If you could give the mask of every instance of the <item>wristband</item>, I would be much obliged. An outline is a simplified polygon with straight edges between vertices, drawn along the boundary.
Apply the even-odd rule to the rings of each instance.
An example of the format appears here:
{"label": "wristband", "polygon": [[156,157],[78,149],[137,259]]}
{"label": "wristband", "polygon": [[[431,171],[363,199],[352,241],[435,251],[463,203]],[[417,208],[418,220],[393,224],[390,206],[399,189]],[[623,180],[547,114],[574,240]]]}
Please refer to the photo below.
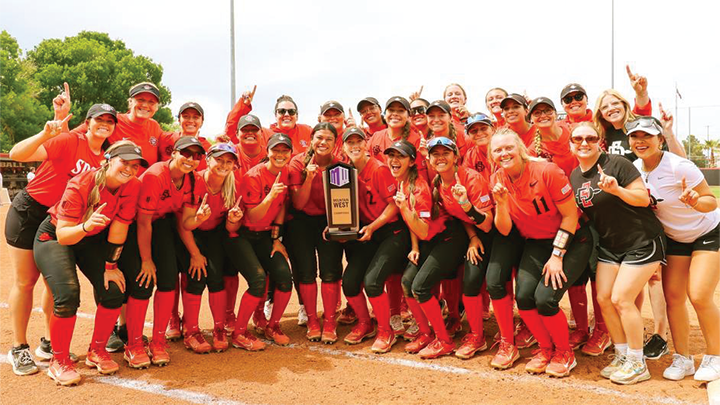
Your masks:
{"label": "wristband", "polygon": [[106,262],[115,264],[119,259],[123,250],[123,245],[121,244],[108,243],[110,246],[106,260]]}
{"label": "wristband", "polygon": [[558,230],[554,240],[553,241],[553,247],[558,248],[556,249],[566,250],[568,245],[570,244],[573,238],[573,234],[561,228]]}
{"label": "wristband", "polygon": [[557,249],[559,248],[554,248],[552,252],[552,256],[553,255],[559,258],[563,258],[565,254],[565,251],[563,250]]}
{"label": "wristband", "polygon": [[464,200],[462,201],[458,201],[458,204],[461,205],[461,206],[466,204],[470,202],[468,200]]}
{"label": "wristband", "polygon": [[476,225],[480,225],[481,224],[486,220],[487,216],[486,214],[478,212],[473,206],[466,214],[467,214],[469,218],[471,218]]}
{"label": "wristband", "polygon": [[118,269],[117,264],[118,263],[112,262],[114,263],[108,262],[106,262],[105,265],[105,271],[116,270]]}
{"label": "wristband", "polygon": [[271,239],[274,240],[280,239],[283,235],[283,229],[282,224],[279,224],[273,223],[271,229]]}
{"label": "wristband", "polygon": [[477,234],[473,235],[469,238],[469,242],[470,241],[474,238],[478,238],[479,239],[479,237],[477,235]]}
{"label": "wristband", "polygon": [[85,228],[84,226],[85,222],[82,222],[81,227],[83,232],[88,233],[88,232]]}

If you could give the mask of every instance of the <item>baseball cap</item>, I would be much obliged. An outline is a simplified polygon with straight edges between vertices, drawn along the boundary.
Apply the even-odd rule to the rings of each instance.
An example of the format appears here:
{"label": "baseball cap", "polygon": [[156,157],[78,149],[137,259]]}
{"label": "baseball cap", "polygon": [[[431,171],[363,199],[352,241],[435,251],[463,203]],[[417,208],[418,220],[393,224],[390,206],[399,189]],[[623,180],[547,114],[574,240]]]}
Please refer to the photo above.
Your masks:
{"label": "baseball cap", "polygon": [[577,92],[579,92],[587,96],[587,94],[585,90],[580,84],[574,83],[570,83],[563,88],[561,92],[560,98],[562,99],[563,98],[569,94]]}
{"label": "baseball cap", "polygon": [[366,135],[364,131],[357,127],[351,127],[345,130],[342,139],[344,143],[350,136],[356,135],[359,136],[363,139],[366,139]]}
{"label": "baseball cap", "polygon": [[386,156],[389,152],[394,150],[398,152],[404,156],[409,157],[415,161],[417,152],[415,146],[411,143],[405,140],[399,140],[388,147],[383,151]]}
{"label": "baseball cap", "polygon": [[160,94],[159,89],[152,83],[148,82],[144,82],[135,85],[130,89],[129,93],[130,97],[134,97],[142,93],[148,93],[154,95],[160,101]]}
{"label": "baseball cap", "polygon": [[411,108],[410,109],[410,104],[408,100],[401,96],[394,96],[389,99],[386,103],[385,107],[386,111],[387,109],[391,104],[395,102],[399,103],[409,112]]}
{"label": "baseball cap", "polygon": [[427,146],[428,152],[430,152],[436,147],[445,147],[453,151],[456,155],[459,154],[456,144],[451,139],[444,137],[433,137],[429,142]]}
{"label": "baseball cap", "polygon": [[330,100],[332,101],[328,101],[321,106],[321,115],[326,113],[327,111],[331,109],[335,109],[341,112],[342,113],[344,113],[344,110],[342,106],[339,102]]}
{"label": "baseball cap", "polygon": [[238,130],[240,130],[246,126],[252,125],[260,129],[262,128],[259,118],[251,114],[248,114],[241,117],[238,123]]}
{"label": "baseball cap", "polygon": [[365,104],[371,104],[379,107],[380,105],[377,99],[373,97],[366,97],[358,103],[356,107],[358,112],[360,112]]}
{"label": "baseball cap", "polygon": [[209,157],[216,157],[220,156],[224,154],[231,154],[237,161],[238,159],[237,150],[235,146],[230,143],[216,143],[210,147],[207,153]]}
{"label": "baseball cap", "polygon": [[287,135],[280,133],[275,133],[268,139],[267,150],[269,150],[280,144],[284,144],[285,145],[292,150],[293,147],[291,139]]}
{"label": "baseball cap", "polygon": [[126,161],[136,160],[140,160],[141,166],[145,168],[149,167],[149,163],[143,158],[141,149],[137,146],[133,144],[129,144],[125,145],[122,145],[115,148],[112,151],[105,154],[105,159],[110,159],[114,157],[119,157]]}
{"label": "baseball cap", "polygon": [[490,117],[483,113],[476,113],[468,118],[465,125],[466,132],[474,125],[480,123],[490,126],[494,127],[494,123]]}
{"label": "baseball cap", "polygon": [[531,115],[533,111],[538,105],[543,104],[549,105],[555,112],[556,110],[553,101],[546,97],[538,97],[532,101],[529,107],[529,113],[527,114]]}
{"label": "baseball cap", "polygon": [[98,117],[102,115],[108,114],[112,116],[116,124],[118,122],[116,110],[111,105],[103,103],[104,104],[95,104],[91,106],[86,115],[86,120]]}
{"label": "baseball cap", "polygon": [[441,108],[442,110],[448,114],[451,114],[451,110],[452,111],[450,106],[446,101],[442,100],[436,100],[429,104],[429,106],[425,109],[428,113],[431,108],[436,107]]}
{"label": "baseball cap", "polygon": [[200,141],[196,137],[192,136],[182,136],[175,142],[174,146],[174,150],[183,150],[195,146],[199,147],[204,153],[206,152],[204,147]]}
{"label": "baseball cap", "polygon": [[521,95],[516,93],[511,93],[502,100],[500,104],[501,108],[504,108],[507,102],[512,101],[514,101],[526,108],[528,107],[527,101],[524,96]]}
{"label": "baseball cap", "polygon": [[657,118],[650,116],[640,116],[634,120],[626,123],[625,128],[627,132],[627,136],[635,132],[641,131],[651,135],[662,135],[663,131],[661,122]]}
{"label": "baseball cap", "polygon": [[180,108],[178,113],[178,117],[186,110],[190,108],[195,109],[204,119],[204,111],[203,109],[198,103],[194,102],[188,102],[183,104]]}

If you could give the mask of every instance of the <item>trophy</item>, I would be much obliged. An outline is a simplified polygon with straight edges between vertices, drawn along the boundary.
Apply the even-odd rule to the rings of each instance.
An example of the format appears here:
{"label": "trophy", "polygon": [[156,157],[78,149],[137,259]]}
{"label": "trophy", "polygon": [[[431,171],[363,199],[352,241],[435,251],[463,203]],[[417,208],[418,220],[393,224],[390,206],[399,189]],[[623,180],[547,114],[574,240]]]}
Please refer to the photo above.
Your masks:
{"label": "trophy", "polygon": [[326,168],[323,174],[324,193],[328,226],[328,230],[326,236],[328,240],[342,242],[358,239],[359,223],[359,209],[358,190],[357,169],[341,161]]}

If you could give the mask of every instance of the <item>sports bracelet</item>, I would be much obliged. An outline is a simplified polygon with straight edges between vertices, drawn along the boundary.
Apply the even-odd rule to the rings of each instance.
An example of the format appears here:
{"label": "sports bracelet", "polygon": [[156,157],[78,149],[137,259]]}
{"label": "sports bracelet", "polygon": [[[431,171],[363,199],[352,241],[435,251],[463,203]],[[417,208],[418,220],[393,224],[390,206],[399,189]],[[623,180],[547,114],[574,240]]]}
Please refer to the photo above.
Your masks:
{"label": "sports bracelet", "polygon": [[459,206],[460,205],[464,205],[470,202],[468,200],[464,200],[462,201],[458,201]]}
{"label": "sports bracelet", "polygon": [[557,232],[557,233],[553,242],[553,247],[558,248],[556,249],[566,250],[572,239],[574,235],[571,233],[561,228]]}
{"label": "sports bracelet", "polygon": [[84,225],[85,223],[84,221],[81,225],[81,227],[83,231],[83,232],[87,233],[89,232],[85,229]]}

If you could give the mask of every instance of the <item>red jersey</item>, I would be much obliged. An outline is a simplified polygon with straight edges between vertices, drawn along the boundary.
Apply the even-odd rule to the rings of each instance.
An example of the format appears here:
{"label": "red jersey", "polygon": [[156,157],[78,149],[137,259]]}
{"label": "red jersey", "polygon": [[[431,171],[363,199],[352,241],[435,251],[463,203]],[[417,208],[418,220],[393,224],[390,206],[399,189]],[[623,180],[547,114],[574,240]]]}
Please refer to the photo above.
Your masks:
{"label": "red jersey", "polygon": [[[142,184],[138,201],[138,213],[152,215],[152,222],[170,213],[178,213],[182,210],[183,206],[194,206],[192,197],[193,193],[190,176],[197,176],[194,172],[184,176],[182,185],[179,190],[173,183],[170,173],[169,162],[159,162],[152,165],[139,178]],[[199,181],[196,177],[195,184]]]}
{"label": "red jersey", "polygon": [[558,165],[563,171],[569,177],[574,168],[578,166],[578,161],[570,149],[570,130],[565,124],[560,123],[560,127],[562,132],[558,139],[553,141],[549,141],[545,140],[541,141],[540,150],[539,154],[535,140],[529,148],[529,155],[543,158]]}
{"label": "red jersey", "polygon": [[91,150],[84,132],[76,134],[72,133],[63,133],[43,143],[47,156],[46,160],[40,165],[32,182],[26,187],[26,191],[39,203],[47,207],[51,207],[60,200],[69,180],[75,176],[91,169],[100,167],[103,157],[102,152],[96,155]]}
{"label": "red jersey", "polygon": [[[468,200],[482,213],[492,210],[493,204],[487,183],[477,171],[460,166],[457,172],[461,184],[466,187]],[[444,186],[441,184],[439,188],[442,206],[446,210],[448,214],[467,223],[474,224],[474,222],[465,212],[455,199],[453,195],[452,188],[457,182],[453,179],[452,185]]]}
{"label": "red jersey", "polygon": [[312,127],[304,124],[296,124],[296,126],[290,130],[280,127],[275,123],[272,123],[269,129],[270,136],[275,133],[282,133],[290,137],[293,147],[292,156],[305,152],[310,146],[310,142],[312,135]]}
{"label": "red jersey", "polygon": [[[90,194],[95,185],[95,175],[97,168],[85,172],[73,178],[68,182],[62,197],[48,212],[51,216],[52,224],[57,225],[57,219],[77,224],[81,222],[87,209],[87,201]],[[141,184],[137,178],[132,178],[126,183],[121,185],[115,193],[111,193],[106,187],[100,188],[100,200],[92,209],[96,209],[103,204],[107,204],[100,212],[111,220],[130,225],[134,220],[137,206],[137,202]],[[97,227],[85,236],[97,235],[110,225],[109,221],[104,227]]]}
{"label": "red jersey", "polygon": [[[210,217],[203,222],[198,228],[205,231],[214,229],[226,220],[226,215],[229,210],[225,205],[225,201],[221,190],[214,194],[211,192],[205,180],[206,169],[205,171],[198,172],[195,184],[195,190],[194,194],[195,198],[195,202],[199,205],[206,194],[208,195],[207,199],[207,203],[210,207],[211,213]],[[238,178],[235,176],[235,181],[236,193],[239,193],[234,197],[238,198],[241,184]]]}
{"label": "red jersey", "polygon": [[388,128],[388,126],[381,121],[380,125],[375,126],[371,126],[365,127],[362,128],[366,134],[368,138],[372,137],[375,133],[379,132]]}
{"label": "red jersey", "polygon": [[409,205],[411,209],[414,209],[421,220],[429,225],[428,235],[422,240],[429,240],[446,229],[445,223],[448,218],[447,212],[441,207],[439,215],[436,219],[432,219],[432,196],[430,188],[424,178],[418,177],[415,182],[415,189],[412,195],[414,196],[415,202],[414,206],[410,205],[409,186],[409,182],[405,182],[403,186],[403,191],[406,196],[406,201]]}
{"label": "red jersey", "polygon": [[[325,169],[321,169],[312,180],[311,187],[310,197],[305,206],[300,210],[311,216],[326,215],[326,210],[322,174]],[[298,190],[303,185],[302,173],[305,168],[304,161],[307,153],[302,153],[293,157],[289,165],[289,184],[294,190]],[[341,161],[334,155],[331,162],[328,166]]]}
{"label": "red jersey", "polygon": [[490,177],[493,172],[493,166],[488,157],[487,146],[482,146],[474,145],[468,149],[462,163],[462,166],[468,168],[472,169],[478,172],[484,180],[488,183],[490,182]]}
{"label": "red jersey", "polygon": [[239,164],[242,173],[245,173],[258,164],[267,157],[267,152],[265,148],[260,148],[260,153],[253,157],[248,156],[243,150],[241,146],[238,144]]}
{"label": "red jersey", "polygon": [[[175,142],[182,136],[180,132],[164,132],[160,139],[158,148],[159,152],[159,161],[165,161],[170,159],[173,151]],[[206,138],[199,136],[196,137],[201,143],[207,152],[212,145]],[[200,161],[196,171],[200,171],[207,168],[207,163],[205,159]]]}
{"label": "red jersey", "polygon": [[252,106],[245,104],[244,100],[241,96],[238,100],[231,111],[228,114],[227,118],[226,118],[225,135],[229,137],[234,144],[238,144],[239,140],[237,135],[238,133],[238,124],[241,117],[248,114],[252,111]]}
{"label": "red jersey", "polygon": [[571,131],[578,124],[582,122],[592,122],[593,118],[593,113],[591,109],[586,109],[585,114],[578,118],[574,118],[567,114],[564,119],[559,122],[566,124]]}
{"label": "red jersey", "polygon": [[[241,194],[243,198],[243,203],[247,210],[255,207],[260,204],[269,193],[278,176],[271,173],[264,163],[252,168],[244,175],[241,188]],[[259,221],[251,222],[246,212],[243,218],[243,226],[253,231],[263,231],[270,230],[272,224],[288,198],[288,189],[275,198],[263,218]],[[286,185],[289,183],[288,170],[285,166],[281,171],[280,182]]]}
{"label": "red jersey", "polygon": [[491,114],[492,118],[494,118],[494,123],[496,128],[500,128],[506,126],[506,122],[502,114],[498,115]]}
{"label": "red jersey", "polygon": [[528,161],[520,178],[516,182],[512,181],[501,167],[492,177],[492,184],[501,183],[508,189],[509,199],[509,210],[512,221],[523,237],[531,239],[554,239],[563,217],[557,208],[556,204],[564,202],[573,197],[572,187],[563,171],[554,163],[534,161]]}
{"label": "red jersey", "polygon": [[[389,204],[394,204],[393,197],[397,190],[396,182],[388,167],[372,157],[371,156],[362,171],[358,173],[359,209],[361,222],[364,224],[370,224],[378,218]],[[389,219],[388,223],[396,221],[397,217]]]}
{"label": "red jersey", "polygon": [[[384,129],[374,133],[367,142],[367,148],[370,154],[370,156],[386,164],[387,162],[384,151],[402,138],[393,139],[395,140],[390,139],[389,129]],[[419,145],[420,139],[419,135],[416,131],[411,129],[411,130],[406,140],[417,148]]]}

